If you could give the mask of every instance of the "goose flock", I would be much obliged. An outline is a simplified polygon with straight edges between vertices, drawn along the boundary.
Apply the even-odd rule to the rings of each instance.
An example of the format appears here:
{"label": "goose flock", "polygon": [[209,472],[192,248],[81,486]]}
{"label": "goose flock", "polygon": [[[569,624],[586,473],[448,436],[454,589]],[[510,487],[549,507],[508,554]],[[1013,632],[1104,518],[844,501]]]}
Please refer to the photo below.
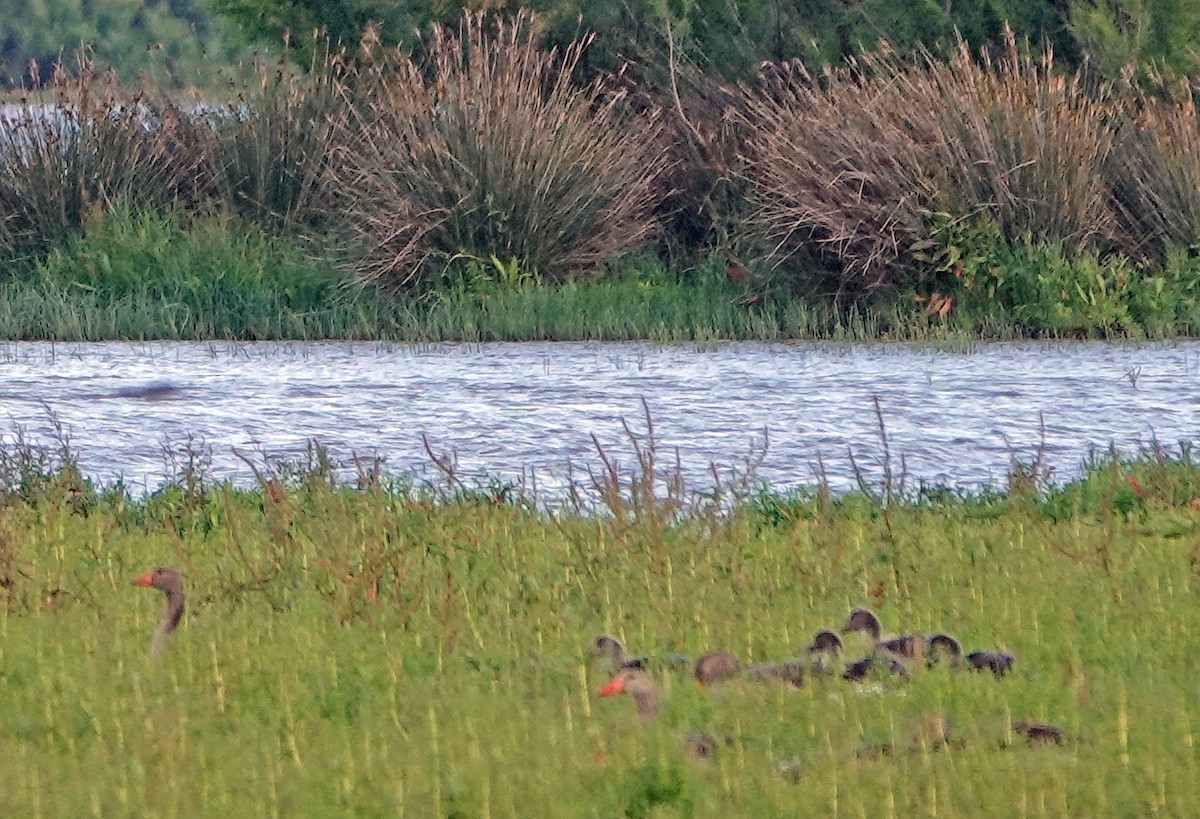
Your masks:
{"label": "goose flock", "polygon": [[[959,640],[948,633],[885,635],[879,616],[867,606],[853,607],[839,631],[823,628],[792,659],[744,665],[728,651],[710,651],[698,657],[690,667],[697,684],[707,686],[737,678],[758,681],[776,681],[798,689],[811,677],[830,678],[836,676],[851,682],[861,682],[873,676],[908,678],[919,669],[945,664],[954,671],[986,671],[1001,679],[1012,671],[1017,658],[1007,649],[979,649],[965,652]],[[592,657],[609,659],[611,678],[595,692],[602,698],[626,693],[633,700],[637,714],[651,720],[659,710],[659,695],[645,658],[629,654],[621,640],[610,634],[600,634],[587,646]],[[1059,727],[1046,723],[1021,720],[1012,723],[1012,731],[1030,743],[1063,743],[1064,735]],[[948,723],[939,715],[927,715],[921,719],[914,746],[942,746],[949,743]],[[843,661],[844,636],[857,633],[865,634],[870,645],[865,655]],[[712,739],[690,733],[684,743],[691,756],[708,757],[716,747]],[[860,751],[888,752],[891,746],[865,746]],[[705,754],[695,753],[695,747],[705,748]],[[706,740],[697,747],[697,735]],[[670,665],[677,667],[680,661],[676,658]]]}
{"label": "goose flock", "polygon": [[[722,650],[706,652],[690,662],[677,654],[666,660],[671,668],[689,668],[698,686],[707,687],[738,678],[757,681],[775,681],[798,689],[811,677],[830,678],[837,676],[852,682],[860,682],[873,675],[906,678],[922,666],[929,667],[944,663],[954,670],[987,671],[999,679],[1012,672],[1016,657],[1006,649],[963,651],[960,641],[945,632],[885,636],[879,616],[868,607],[854,607],[839,631],[822,628],[795,658],[745,666],[732,654]],[[626,694],[632,700],[637,714],[647,721],[657,716],[660,705],[659,691],[643,657],[629,654],[620,638],[603,633],[592,640],[587,651],[594,658],[608,658],[611,678],[595,692],[600,698]],[[151,636],[150,655],[157,658],[167,637],[178,627],[186,608],[183,577],[173,568],[158,567],[134,578],[133,585],[161,590],[166,600],[165,613]],[[1031,744],[1044,743],[1063,744],[1065,736],[1061,728],[1048,723],[1022,720],[1012,722],[1012,732]],[[949,743],[948,722],[939,714],[926,714],[913,731],[913,744],[943,746]],[[699,760],[713,756],[719,744],[705,733],[686,733],[681,739],[688,755]],[[871,643],[866,655],[842,661],[845,634],[864,633]],[[862,746],[859,756],[890,753],[890,744]]]}

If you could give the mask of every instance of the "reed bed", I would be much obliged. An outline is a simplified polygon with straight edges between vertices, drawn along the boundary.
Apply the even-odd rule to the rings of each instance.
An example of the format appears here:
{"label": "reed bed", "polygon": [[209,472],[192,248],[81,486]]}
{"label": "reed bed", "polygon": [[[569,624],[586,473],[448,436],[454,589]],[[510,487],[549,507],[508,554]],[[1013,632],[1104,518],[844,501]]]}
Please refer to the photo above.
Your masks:
{"label": "reed bed", "polygon": [[754,126],[749,142],[756,160],[749,171],[758,212],[752,227],[777,262],[814,242],[839,263],[839,286],[851,290],[895,285],[900,280],[912,281],[911,254],[914,245],[929,240],[937,218],[995,223],[1008,241],[1063,242],[1082,251],[1109,250],[1118,245],[1116,220],[1104,171],[1113,152],[1116,124],[1111,94],[1106,87],[1088,88],[1083,73],[1065,77],[1056,71],[1050,52],[1038,58],[1020,51],[1010,31],[1002,58],[976,57],[965,45],[946,63],[927,54],[914,66],[885,51],[867,54],[853,66],[816,78],[799,65],[788,66],[746,105]]}
{"label": "reed bed", "polygon": [[[30,470],[0,471],[0,743],[7,765],[0,805],[7,815],[330,815],[541,815],[558,816],[926,814],[1186,814],[1196,800],[1194,661],[1200,624],[1194,605],[1200,473],[1189,452],[1099,459],[1082,481],[1056,489],[1020,479],[1037,469],[1015,470],[1011,487],[978,496],[912,495],[851,494],[756,492],[748,482],[717,499],[688,492],[643,442],[629,468],[593,470],[603,507],[539,511],[518,495],[462,485],[392,485],[361,465],[357,490],[333,481],[320,460],[290,470],[259,464],[257,490],[214,483],[195,471],[145,498],[86,485],[61,455],[37,467],[63,479],[29,482]],[[723,647],[748,660],[792,656],[817,628],[840,623],[850,606],[866,602],[894,628],[952,631],[971,646],[1008,646],[1019,660],[1005,679],[940,667],[856,687],[837,678],[812,680],[798,691],[741,679],[704,691],[662,658]],[[601,630],[617,634],[647,659],[663,698],[663,711],[649,723],[636,718],[629,702],[593,696],[607,675],[583,650]],[[189,612],[157,662],[146,653],[162,597],[130,586],[132,577],[160,563],[179,567],[187,580]],[[1027,745],[1011,726],[1022,718],[1053,723],[1065,732],[1062,744]],[[688,760],[679,736],[696,729],[720,738],[711,759]],[[919,738],[932,714],[951,723],[951,744],[938,749]]]}
{"label": "reed bed", "polygon": [[[217,103],[179,103],[151,88],[122,87],[87,62],[55,72],[51,107],[30,99],[6,113],[0,136],[0,278],[6,281],[3,334],[11,338],[288,337],[459,338],[797,338],[842,336],[851,315],[867,315],[886,339],[934,334],[1137,337],[1194,334],[1200,301],[1195,258],[1200,170],[1193,82],[1163,77],[1099,81],[1084,69],[1068,74],[1008,34],[1002,52],[974,54],[963,44],[949,60],[901,58],[883,48],[818,76],[795,64],[762,64],[759,77],[740,86],[715,82],[667,42],[667,76],[633,65],[583,78],[587,36],[557,50],[541,48],[541,22],[527,11],[508,17],[466,11],[457,29],[440,27],[418,53],[383,50],[369,30],[357,52],[325,53],[302,74],[284,63],[247,65],[242,84]],[[297,306],[296,291],[308,291],[312,273],[286,264],[264,297],[253,282],[217,270],[230,237],[219,237],[211,261],[192,255],[198,290],[247,291],[198,303],[188,293],[105,301],[87,289],[109,274],[72,271],[70,289],[49,287],[43,274],[48,259],[111,218],[131,209],[170,219],[207,240],[213,220],[302,249],[322,278],[333,272],[346,286],[323,288],[328,303]],[[700,289],[665,300],[650,292],[657,316],[619,292],[609,307],[581,302],[577,282],[633,267],[649,252]],[[489,266],[504,292],[462,294],[461,279]],[[689,271],[720,266],[746,286],[732,296]],[[529,282],[563,286],[561,294],[527,288]],[[576,327],[559,312],[585,310]]]}

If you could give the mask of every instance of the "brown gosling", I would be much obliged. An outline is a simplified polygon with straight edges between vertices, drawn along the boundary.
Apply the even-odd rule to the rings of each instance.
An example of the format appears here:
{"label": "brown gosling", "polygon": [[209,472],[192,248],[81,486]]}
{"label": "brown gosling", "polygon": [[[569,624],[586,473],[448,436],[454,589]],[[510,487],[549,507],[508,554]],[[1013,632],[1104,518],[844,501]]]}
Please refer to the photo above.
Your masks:
{"label": "brown gosling", "polygon": [[588,654],[593,657],[606,657],[610,659],[613,672],[617,671],[631,659],[628,655],[622,642],[613,635],[605,633],[595,637],[588,646]]}
{"label": "brown gosling", "polygon": [[975,651],[965,655],[965,661],[972,670],[989,670],[997,677],[1003,677],[1012,669],[1016,659],[1012,653],[1006,650],[996,651]]}
{"label": "brown gosling", "polygon": [[938,632],[927,637],[926,664],[931,667],[940,663],[945,659],[951,667],[957,667],[961,660],[963,652],[960,642],[952,636],[942,632]]}
{"label": "brown gosling", "polygon": [[801,687],[809,669],[805,663],[799,660],[788,660],[786,661],[760,663],[749,666],[745,672],[747,678],[757,680],[775,680],[783,682],[794,688]]}
{"label": "brown gosling", "polygon": [[878,647],[892,654],[909,659],[920,659],[925,642],[917,635],[900,635],[886,638],[882,636],[882,625],[880,619],[871,609],[860,606],[852,609],[841,630],[843,634],[859,631],[867,633]]}
{"label": "brown gosling", "polygon": [[722,651],[711,651],[700,656],[695,662],[693,669],[693,675],[699,685],[705,686],[726,680],[740,673],[742,667],[740,662],[728,652]]}
{"label": "brown gosling", "polygon": [[750,666],[746,671],[746,676],[755,679],[776,679],[787,683],[795,688],[799,688],[806,677],[812,674],[828,674],[831,669],[832,660],[839,655],[843,647],[842,639],[833,631],[822,629],[815,634],[813,641],[802,649],[803,657],[780,662],[763,663]]}
{"label": "brown gosling", "polygon": [[875,652],[857,660],[846,663],[842,678],[849,681],[856,682],[862,681],[874,670],[885,671],[892,675],[907,678],[909,674],[908,669],[898,657],[886,651],[876,650]]}
{"label": "brown gosling", "polygon": [[844,647],[842,639],[836,632],[826,629],[821,629],[815,634],[812,642],[804,649],[812,662],[815,670],[828,671],[830,663],[843,651]]}
{"label": "brown gosling", "polygon": [[[961,740],[955,741],[951,739],[951,725],[942,714],[935,712],[927,712],[922,714],[910,725],[907,733],[908,741],[907,749],[911,752],[924,752],[940,750],[948,747],[952,744],[961,745]],[[855,751],[855,756],[861,759],[873,759],[891,755],[898,750],[891,742],[861,744]]]}
{"label": "brown gosling", "polygon": [[1028,745],[1043,744],[1052,744],[1062,745],[1065,739],[1065,735],[1062,729],[1052,724],[1023,720],[1013,722],[1012,727],[1013,732],[1024,736]]}
{"label": "brown gosling", "polygon": [[932,666],[944,656],[949,657],[951,668],[962,668],[964,661],[970,670],[989,670],[997,677],[1003,677],[1011,670],[1015,662],[1015,656],[1007,650],[987,651],[974,651],[965,655],[958,640],[946,633],[937,633],[927,638],[929,656],[927,663]]}
{"label": "brown gosling", "polygon": [[909,728],[908,735],[910,749],[923,751],[938,750],[947,747],[951,744],[951,726],[945,716],[937,712],[925,712],[919,716]]}

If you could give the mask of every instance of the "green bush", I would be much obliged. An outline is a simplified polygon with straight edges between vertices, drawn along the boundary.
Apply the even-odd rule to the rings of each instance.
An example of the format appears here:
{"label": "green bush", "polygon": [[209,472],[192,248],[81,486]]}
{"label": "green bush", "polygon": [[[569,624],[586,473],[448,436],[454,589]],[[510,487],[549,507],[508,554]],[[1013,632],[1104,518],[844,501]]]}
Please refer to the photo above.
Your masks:
{"label": "green bush", "polygon": [[91,220],[84,233],[52,251],[29,280],[11,285],[4,295],[4,325],[19,337],[81,338],[216,338],[335,337],[347,335],[361,295],[344,287],[343,277],[327,265],[309,259],[284,239],[273,238],[245,224],[214,219],[195,220],[185,225],[178,217],[156,211],[119,209]]}
{"label": "green bush", "polygon": [[975,322],[985,316],[1016,324],[1021,332],[1036,335],[1137,335],[1166,336],[1193,331],[1200,316],[1200,264],[1186,252],[1173,253],[1168,264],[1157,272],[1118,253],[1102,257],[1069,249],[1063,242],[1035,243],[1029,236],[1010,243],[992,221],[944,225],[936,230],[936,250],[924,255],[942,275],[935,292],[951,296],[953,308]]}

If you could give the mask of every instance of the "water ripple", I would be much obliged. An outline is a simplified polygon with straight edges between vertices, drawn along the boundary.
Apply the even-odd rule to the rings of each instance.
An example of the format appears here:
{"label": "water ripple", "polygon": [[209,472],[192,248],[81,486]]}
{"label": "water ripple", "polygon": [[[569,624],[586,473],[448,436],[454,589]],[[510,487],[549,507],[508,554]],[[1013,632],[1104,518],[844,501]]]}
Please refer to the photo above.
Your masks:
{"label": "water ripple", "polygon": [[621,419],[643,432],[642,400],[649,406],[660,443],[678,452],[687,477],[699,486],[710,482],[709,465],[740,466],[765,439],[770,442],[757,473],[776,486],[811,482],[819,455],[837,487],[854,485],[850,455],[876,473],[883,458],[873,400],[879,400],[896,469],[902,457],[911,478],[968,487],[1002,482],[1012,457],[1030,458],[1044,450],[1060,478],[1074,473],[1090,449],[1112,445],[1128,450],[1154,439],[1167,443],[1196,437],[1200,391],[1200,342],[1170,344],[1036,343],[975,345],[960,351],[892,345],[726,344],[703,348],[641,344],[520,344],[415,346],[333,343],[8,344],[0,347],[0,408],[37,438],[50,433],[47,406],[67,425],[88,474],[153,488],[164,476],[162,445],[192,436],[212,447],[215,473],[244,476],[246,470],[231,450],[299,454],[315,438],[344,458],[352,452],[382,455],[393,472],[429,474],[422,435],[439,451],[455,451],[460,471],[512,478],[535,470],[543,487],[564,480],[568,463],[597,463],[593,435],[626,465],[632,462]]}

